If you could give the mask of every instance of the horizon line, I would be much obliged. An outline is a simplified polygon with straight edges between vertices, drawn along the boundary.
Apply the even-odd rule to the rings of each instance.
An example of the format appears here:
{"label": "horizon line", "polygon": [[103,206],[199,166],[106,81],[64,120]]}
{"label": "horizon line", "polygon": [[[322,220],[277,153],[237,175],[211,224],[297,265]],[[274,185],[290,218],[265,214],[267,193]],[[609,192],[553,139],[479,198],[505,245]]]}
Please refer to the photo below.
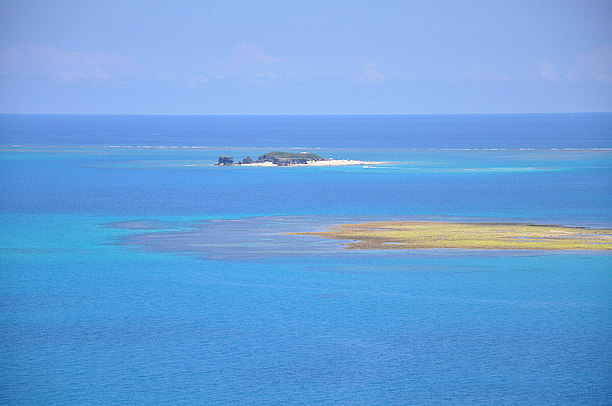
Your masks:
{"label": "horizon line", "polygon": [[183,114],[161,113],[28,113],[0,112],[0,116],[17,115],[32,115],[58,116],[62,115],[67,116],[165,116],[188,117],[269,117],[274,116],[283,117],[309,117],[332,116],[345,116],[349,117],[358,116],[456,116],[463,115],[467,116],[504,115],[550,115],[554,114],[559,115],[606,114],[611,114],[612,111],[603,111],[573,112],[569,111],[567,112],[507,112],[485,113],[368,113],[364,114],[342,113],[336,114],[332,113],[318,114]]}

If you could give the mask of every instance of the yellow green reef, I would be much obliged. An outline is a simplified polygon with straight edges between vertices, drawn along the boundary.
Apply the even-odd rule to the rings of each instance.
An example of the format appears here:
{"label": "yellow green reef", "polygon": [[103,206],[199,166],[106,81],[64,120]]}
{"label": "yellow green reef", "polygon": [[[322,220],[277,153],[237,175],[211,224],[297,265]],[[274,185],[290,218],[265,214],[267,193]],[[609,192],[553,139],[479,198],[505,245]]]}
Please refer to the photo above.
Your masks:
{"label": "yellow green reef", "polygon": [[438,248],[546,250],[588,250],[605,251],[612,250],[612,229],[599,229],[550,225],[539,225],[515,223],[475,223],[396,221],[379,221],[356,224],[344,224],[335,226],[327,231],[315,232],[299,232],[287,234],[317,236],[329,239],[348,240],[344,247],[348,249],[434,249]]}

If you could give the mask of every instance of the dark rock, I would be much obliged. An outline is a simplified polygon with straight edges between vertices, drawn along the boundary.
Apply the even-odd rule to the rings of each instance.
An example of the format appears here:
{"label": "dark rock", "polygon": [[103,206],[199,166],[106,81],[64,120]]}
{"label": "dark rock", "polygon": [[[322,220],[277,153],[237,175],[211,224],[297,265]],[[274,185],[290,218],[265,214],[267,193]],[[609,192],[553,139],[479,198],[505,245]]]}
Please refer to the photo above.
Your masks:
{"label": "dark rock", "polygon": [[218,163],[217,165],[226,165],[230,166],[234,164],[233,157],[229,156],[219,156]]}

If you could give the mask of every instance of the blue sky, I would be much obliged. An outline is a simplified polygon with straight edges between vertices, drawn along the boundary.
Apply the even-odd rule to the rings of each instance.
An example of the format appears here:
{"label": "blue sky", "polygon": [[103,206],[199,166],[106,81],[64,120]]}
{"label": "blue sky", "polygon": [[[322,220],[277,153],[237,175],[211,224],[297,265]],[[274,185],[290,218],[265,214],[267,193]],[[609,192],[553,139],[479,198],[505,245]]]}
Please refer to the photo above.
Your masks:
{"label": "blue sky", "polygon": [[395,114],[612,111],[612,1],[494,1],[371,1],[264,1],[19,1],[0,1],[0,113],[185,114]]}

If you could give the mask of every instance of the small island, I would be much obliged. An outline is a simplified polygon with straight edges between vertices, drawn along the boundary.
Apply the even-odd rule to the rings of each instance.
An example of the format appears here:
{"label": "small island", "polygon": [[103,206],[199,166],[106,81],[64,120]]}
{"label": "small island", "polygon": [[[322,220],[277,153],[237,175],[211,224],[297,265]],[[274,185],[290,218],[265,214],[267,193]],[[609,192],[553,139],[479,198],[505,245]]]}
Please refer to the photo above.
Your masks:
{"label": "small island", "polygon": [[235,162],[232,156],[219,156],[217,166],[335,166],[358,165],[370,165],[385,164],[389,162],[366,161],[356,160],[337,160],[330,158],[324,158],[316,154],[304,152],[296,153],[291,153],[279,151],[272,151],[261,156],[255,161],[249,156],[242,160]]}

